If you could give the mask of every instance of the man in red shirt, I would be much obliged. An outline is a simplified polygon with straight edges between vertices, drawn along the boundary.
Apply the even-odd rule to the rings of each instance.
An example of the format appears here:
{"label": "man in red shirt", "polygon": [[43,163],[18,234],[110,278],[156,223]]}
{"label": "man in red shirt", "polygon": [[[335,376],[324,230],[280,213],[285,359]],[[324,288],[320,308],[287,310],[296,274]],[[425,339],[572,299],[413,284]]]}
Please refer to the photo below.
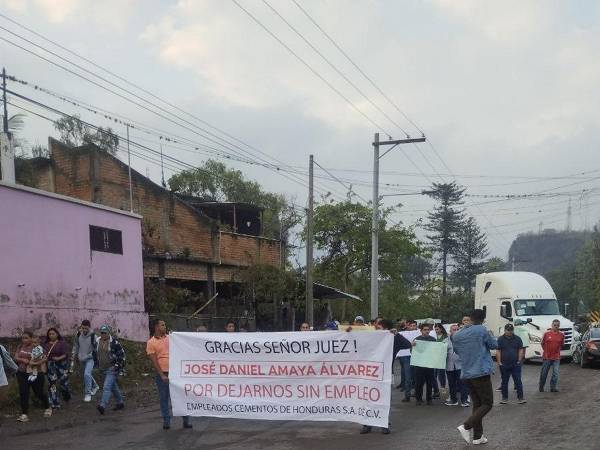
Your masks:
{"label": "man in red shirt", "polygon": [[539,391],[544,392],[547,376],[550,369],[552,366],[552,374],[550,382],[551,392],[558,392],[558,383],[560,359],[560,352],[564,342],[564,334],[559,331],[560,324],[559,320],[553,320],[551,329],[545,333],[542,339],[541,345],[543,352],[543,362],[540,375],[539,386]]}

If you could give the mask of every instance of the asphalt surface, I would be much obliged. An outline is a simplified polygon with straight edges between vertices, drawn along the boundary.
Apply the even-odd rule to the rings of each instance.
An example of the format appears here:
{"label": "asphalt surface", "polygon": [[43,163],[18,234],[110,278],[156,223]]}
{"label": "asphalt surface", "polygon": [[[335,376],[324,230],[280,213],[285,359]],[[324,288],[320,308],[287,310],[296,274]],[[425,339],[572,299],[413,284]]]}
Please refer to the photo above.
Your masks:
{"label": "asphalt surface", "polygon": [[[46,421],[39,419],[27,424],[17,424],[6,419],[0,430],[1,447],[9,449],[157,449],[256,450],[271,449],[284,450],[309,449],[313,450],[384,449],[461,449],[470,447],[461,440],[456,428],[468,414],[467,408],[445,406],[438,401],[432,406],[417,406],[400,402],[402,394],[394,388],[391,412],[392,434],[384,435],[377,431],[367,435],[359,435],[360,426],[356,424],[324,422],[259,421],[206,418],[193,418],[193,430],[182,430],[180,418],[174,419],[171,430],[163,431],[158,407],[129,409],[119,412],[109,411],[101,418],[91,405],[76,417],[66,420],[56,416]],[[490,442],[482,447],[490,449],[600,449],[600,369],[583,369],[565,362],[560,369],[560,393],[536,392],[540,365],[528,364],[524,367],[525,405],[518,405],[513,391],[508,405],[496,405],[484,421],[485,435]],[[494,377],[495,386],[500,384],[497,373]],[[499,392],[495,392],[496,403],[499,399]]]}

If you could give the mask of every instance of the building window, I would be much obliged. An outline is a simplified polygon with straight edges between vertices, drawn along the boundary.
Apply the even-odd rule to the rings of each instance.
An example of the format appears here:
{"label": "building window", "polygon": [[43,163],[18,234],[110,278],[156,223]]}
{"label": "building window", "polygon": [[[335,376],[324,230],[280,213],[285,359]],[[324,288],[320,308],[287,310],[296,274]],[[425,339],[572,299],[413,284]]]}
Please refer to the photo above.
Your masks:
{"label": "building window", "polygon": [[123,254],[122,243],[122,231],[90,225],[90,249],[93,251],[98,251],[119,254]]}

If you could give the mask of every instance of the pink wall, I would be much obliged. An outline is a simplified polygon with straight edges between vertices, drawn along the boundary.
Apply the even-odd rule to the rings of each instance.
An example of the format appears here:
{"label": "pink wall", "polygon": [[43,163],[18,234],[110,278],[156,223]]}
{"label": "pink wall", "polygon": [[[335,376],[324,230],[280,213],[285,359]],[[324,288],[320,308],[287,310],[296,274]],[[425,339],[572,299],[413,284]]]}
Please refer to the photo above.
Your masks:
{"label": "pink wall", "polygon": [[[64,335],[71,335],[82,319],[89,319],[95,329],[106,322],[120,337],[143,342],[148,336],[148,318],[144,311],[141,235],[141,220],[139,216],[108,209],[100,206],[28,188],[0,183],[0,337],[16,336],[24,328],[43,334],[49,326],[56,326]],[[89,224],[122,231],[123,255],[94,251],[90,251]]]}

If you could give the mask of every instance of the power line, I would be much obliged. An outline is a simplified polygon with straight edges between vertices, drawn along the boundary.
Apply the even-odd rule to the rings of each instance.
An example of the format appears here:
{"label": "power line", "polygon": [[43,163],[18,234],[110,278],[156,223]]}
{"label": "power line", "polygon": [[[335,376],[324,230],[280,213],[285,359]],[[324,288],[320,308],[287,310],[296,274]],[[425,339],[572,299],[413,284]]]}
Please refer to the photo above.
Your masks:
{"label": "power line", "polygon": [[[27,39],[5,28],[0,26],[0,28],[21,39],[35,46],[93,76],[139,99],[195,128],[202,130],[205,134],[201,133],[182,124],[125,96],[110,89],[105,86],[55,62],[1,36],[0,39],[18,48],[93,84],[141,108],[200,136],[209,141],[226,148],[238,154],[242,152],[250,153],[235,144],[233,144],[209,131],[192,123],[169,111],[112,82],[81,66]],[[240,151],[225,145],[214,139],[218,139],[240,150]],[[268,162],[259,156],[253,155],[255,157],[269,164]],[[300,184],[305,184],[301,180]],[[264,153],[258,150],[260,153]]]}
{"label": "power line", "polygon": [[383,131],[386,135],[391,136],[392,134],[372,119],[332,84],[326,79],[315,69],[274,33],[267,27],[255,16],[245,8],[236,0],[230,0],[247,15],[258,25],[289,52],[295,57],[317,77],[361,115],[378,130]]}
{"label": "power line", "polygon": [[22,28],[47,42],[51,43],[66,52],[90,64],[94,67],[118,79],[148,95],[153,98],[186,115],[196,120],[214,130],[265,156],[283,164],[275,158],[269,155],[257,148],[243,141],[189,112],[184,110],[175,104],[161,97],[142,87],[111,71],[89,59],[69,49],[57,42],[50,39],[1,13],[0,17]]}

